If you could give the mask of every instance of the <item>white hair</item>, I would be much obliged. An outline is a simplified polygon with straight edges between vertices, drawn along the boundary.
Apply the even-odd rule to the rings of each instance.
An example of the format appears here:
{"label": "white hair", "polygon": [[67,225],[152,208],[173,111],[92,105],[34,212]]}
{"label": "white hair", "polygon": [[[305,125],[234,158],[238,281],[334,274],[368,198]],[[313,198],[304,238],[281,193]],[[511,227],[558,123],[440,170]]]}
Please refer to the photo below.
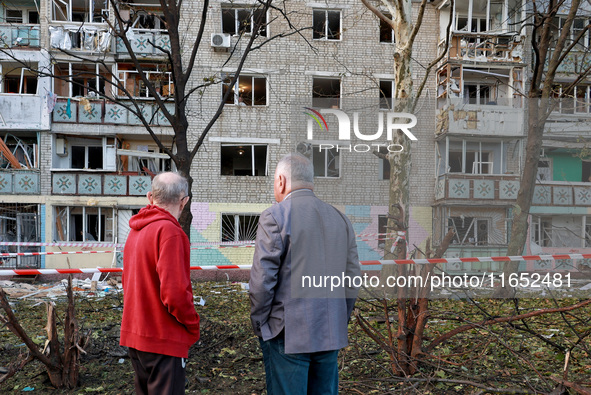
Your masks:
{"label": "white hair", "polygon": [[291,153],[284,156],[277,165],[276,172],[285,176],[286,181],[291,188],[309,185],[313,185],[314,172],[312,162],[306,157],[298,153]]}
{"label": "white hair", "polygon": [[176,203],[176,201],[188,195],[188,184],[187,179],[178,173],[174,172],[165,172],[157,174],[152,181],[152,194],[154,199],[157,203],[166,205]]}

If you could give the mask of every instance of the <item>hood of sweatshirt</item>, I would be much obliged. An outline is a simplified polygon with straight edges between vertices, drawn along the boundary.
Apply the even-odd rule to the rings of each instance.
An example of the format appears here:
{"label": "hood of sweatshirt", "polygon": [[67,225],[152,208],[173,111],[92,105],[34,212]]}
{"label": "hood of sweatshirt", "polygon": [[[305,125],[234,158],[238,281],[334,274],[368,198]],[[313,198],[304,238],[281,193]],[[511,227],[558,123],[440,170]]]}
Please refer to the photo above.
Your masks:
{"label": "hood of sweatshirt", "polygon": [[140,210],[138,214],[132,216],[129,222],[130,227],[135,230],[139,230],[152,223],[156,221],[165,220],[171,221],[176,225],[180,227],[180,225],[176,219],[169,212],[164,209],[154,205],[148,205]]}

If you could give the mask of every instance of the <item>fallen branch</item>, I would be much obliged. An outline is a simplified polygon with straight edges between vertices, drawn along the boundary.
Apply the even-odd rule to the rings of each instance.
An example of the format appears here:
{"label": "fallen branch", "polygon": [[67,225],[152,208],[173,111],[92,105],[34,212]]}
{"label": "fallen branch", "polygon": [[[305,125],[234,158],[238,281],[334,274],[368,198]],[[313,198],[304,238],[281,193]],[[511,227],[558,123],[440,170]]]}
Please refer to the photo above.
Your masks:
{"label": "fallen branch", "polygon": [[549,378],[557,383],[561,384],[576,391],[580,394],[585,395],[591,395],[591,388],[585,387],[573,382],[567,381],[558,377],[550,376]]}
{"label": "fallen branch", "polygon": [[591,304],[591,299],[587,299],[574,305],[558,308],[552,308],[539,310],[515,316],[507,317],[500,317],[493,319],[486,320],[476,323],[466,324],[446,333],[435,339],[427,346],[426,351],[430,352],[438,345],[448,340],[457,334],[476,328],[502,323],[506,323],[542,315],[575,310],[584,306]]}

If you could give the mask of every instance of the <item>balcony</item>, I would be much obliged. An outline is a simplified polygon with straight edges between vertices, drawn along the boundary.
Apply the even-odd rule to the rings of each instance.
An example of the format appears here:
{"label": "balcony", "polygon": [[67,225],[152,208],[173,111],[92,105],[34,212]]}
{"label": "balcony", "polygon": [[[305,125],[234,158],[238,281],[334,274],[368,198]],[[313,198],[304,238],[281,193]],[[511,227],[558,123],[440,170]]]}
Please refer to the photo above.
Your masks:
{"label": "balcony", "polygon": [[39,178],[39,172],[34,170],[10,170],[2,169],[0,172],[0,194],[21,194],[34,195],[40,193]]}
{"label": "balcony", "polygon": [[473,174],[447,173],[439,177],[436,184],[435,193],[435,201],[445,200],[449,202],[453,201],[464,202],[473,202],[477,200],[478,204],[482,204],[482,200],[486,200],[488,204],[494,203],[504,205],[514,202],[517,197],[520,182],[518,175],[489,175]]}
{"label": "balcony", "polygon": [[88,172],[60,171],[52,170],[52,195],[99,195],[122,196],[145,196],[151,187],[151,177],[134,174],[133,175],[116,173],[111,173],[103,174],[95,172]]}
{"label": "balcony", "polygon": [[[43,98],[37,95],[22,94],[0,94],[0,130],[49,130],[49,116],[43,108],[44,107]],[[26,117],[22,116],[26,113]]]}
{"label": "balcony", "polygon": [[0,46],[7,48],[34,47],[40,47],[40,26],[37,24],[0,24]]}
{"label": "balcony", "polygon": [[[147,56],[163,56],[164,54],[158,47],[166,50],[170,50],[170,39],[167,30],[134,29],[129,29],[132,33],[128,35],[132,50],[136,55]],[[128,51],[120,38],[116,39],[116,54],[121,55],[128,55]]]}
{"label": "balcony", "polygon": [[520,137],[524,135],[524,130],[523,126],[524,118],[524,110],[521,108],[514,108],[511,104],[512,99],[506,99],[495,104],[478,105],[476,104],[464,104],[461,99],[450,100],[451,104],[441,109],[437,117],[437,134],[449,133],[462,135],[505,136],[509,136]]}
{"label": "balcony", "polygon": [[[480,205],[484,203],[498,205],[512,204],[516,200],[520,185],[520,177],[516,175],[491,175],[448,173],[439,177],[436,183],[435,194],[435,200],[450,203],[467,203]],[[545,182],[536,184],[532,202],[532,206],[587,206],[591,207],[591,183],[561,182]]]}
{"label": "balcony", "polygon": [[[139,118],[121,105],[103,100],[87,100],[88,104],[78,99],[58,99],[53,111],[53,122],[60,123],[103,124],[134,125],[142,125]],[[157,112],[158,106],[147,99],[141,104],[143,116],[148,120],[152,119],[151,125],[170,126],[169,122],[160,111]],[[174,103],[165,104],[170,113],[174,113]]]}
{"label": "balcony", "polygon": [[[449,51],[447,56],[447,60],[459,60],[481,62],[521,62],[523,57],[523,46],[521,42],[521,36],[511,33],[496,34],[474,33],[457,31],[452,32]],[[439,49],[440,53],[444,50],[445,42],[442,40],[439,44]]]}

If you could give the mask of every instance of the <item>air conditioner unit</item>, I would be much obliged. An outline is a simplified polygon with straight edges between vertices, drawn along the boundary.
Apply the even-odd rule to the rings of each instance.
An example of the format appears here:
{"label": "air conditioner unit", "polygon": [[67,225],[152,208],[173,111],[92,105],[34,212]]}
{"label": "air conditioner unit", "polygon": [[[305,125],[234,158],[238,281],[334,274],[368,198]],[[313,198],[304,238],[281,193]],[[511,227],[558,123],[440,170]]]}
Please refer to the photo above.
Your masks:
{"label": "air conditioner unit", "polygon": [[68,152],[67,151],[67,143],[65,139],[63,138],[56,138],[55,141],[55,151],[56,155],[61,156],[67,156]]}
{"label": "air conditioner unit", "polygon": [[212,33],[211,38],[211,47],[214,48],[230,48],[230,34],[224,33]]}

